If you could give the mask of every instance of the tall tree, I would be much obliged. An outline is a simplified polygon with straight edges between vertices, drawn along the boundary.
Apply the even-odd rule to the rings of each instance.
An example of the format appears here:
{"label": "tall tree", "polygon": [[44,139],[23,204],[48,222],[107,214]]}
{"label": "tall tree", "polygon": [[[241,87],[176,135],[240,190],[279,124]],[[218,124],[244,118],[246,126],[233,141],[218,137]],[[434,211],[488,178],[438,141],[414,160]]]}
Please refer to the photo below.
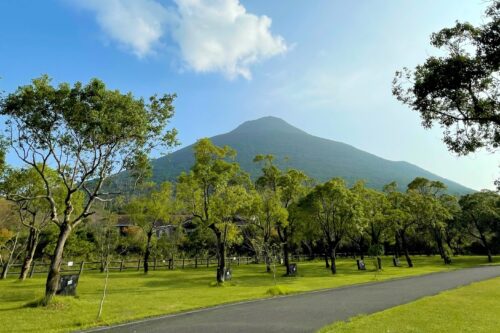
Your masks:
{"label": "tall tree", "polygon": [[170,183],[164,182],[158,189],[154,189],[149,193],[133,198],[126,207],[126,210],[132,222],[142,229],[146,236],[146,244],[144,252],[143,265],[144,273],[147,274],[149,270],[149,261],[152,250],[153,240],[154,233],[160,225],[162,223],[168,222],[172,213],[174,207],[172,197],[172,187]]}
{"label": "tall tree", "polygon": [[408,203],[410,212],[417,223],[429,231],[435,242],[440,255],[446,264],[451,264],[450,250],[445,241],[445,229],[446,221],[453,217],[452,213],[449,209],[451,205],[450,200],[454,200],[449,196],[442,193],[446,190],[446,186],[442,182],[436,181],[431,181],[425,178],[417,177],[408,185],[409,200]]}
{"label": "tall tree", "polygon": [[[22,162],[36,170],[45,187],[45,194],[36,198],[45,198],[51,209],[51,220],[59,227],[59,234],[52,258],[46,283],[44,304],[47,304],[58,289],[60,271],[65,243],[72,232],[76,228],[93,213],[92,207],[96,201],[104,200],[112,194],[103,190],[103,184],[111,174],[126,168],[139,156],[143,155],[160,142],[169,145],[173,144],[176,130],[166,131],[165,127],[173,115],[173,95],[152,96],[147,103],[141,98],[137,99],[131,93],[123,94],[116,90],[108,90],[103,82],[93,78],[86,86],[78,82],[72,86],[66,83],[54,87],[46,75],[33,80],[31,84],[20,87],[0,101],[0,114],[7,117],[7,125],[10,146]],[[49,165],[55,169],[59,179],[64,185],[64,205],[58,208],[52,189],[54,185],[45,175],[45,170]],[[76,215],[74,204],[74,197],[80,190],[86,193],[82,211]]]}
{"label": "tall tree", "polygon": [[408,235],[412,233],[419,220],[418,216],[418,211],[415,212],[416,216],[417,217],[411,216],[409,202],[411,199],[409,194],[402,193],[398,191],[397,183],[393,182],[384,186],[384,191],[390,203],[391,207],[388,213],[388,217],[391,222],[397,236],[401,243],[402,250],[409,268],[414,266],[409,253],[408,240]]}
{"label": "tall tree", "polygon": [[[12,202],[16,208],[18,217],[23,226],[28,229],[28,234],[25,246],[25,253],[19,279],[25,280],[32,264],[36,249],[38,245],[40,234],[47,226],[50,222],[51,207],[44,198],[36,198],[43,196],[45,189],[44,184],[33,167],[28,169],[10,169],[6,171],[0,182],[0,192],[4,195],[6,199]],[[51,179],[51,184],[56,184],[57,175],[54,170],[47,168],[45,172],[48,179]],[[51,189],[55,194],[56,201],[59,207],[63,201],[61,197],[61,187],[58,186]]]}
{"label": "tall tree", "polygon": [[287,275],[291,275],[289,257],[291,237],[297,225],[300,214],[296,206],[299,200],[305,195],[308,178],[303,172],[295,169],[289,169],[284,172],[273,163],[274,159],[274,155],[258,155],[254,158],[254,162],[258,162],[263,163],[262,171],[262,175],[257,179],[256,184],[257,189],[266,189],[276,194],[280,199],[282,208],[286,210],[288,218],[278,220],[276,224],[276,229],[283,249],[284,259],[284,263]]}
{"label": "tall tree", "polygon": [[236,162],[231,161],[237,153],[229,147],[217,147],[208,138],[198,140],[194,148],[195,162],[189,173],[184,173],[179,176],[176,192],[176,196],[185,207],[202,226],[211,229],[216,239],[217,268],[216,277],[218,283],[224,282],[226,266],[225,258],[227,241],[236,236],[238,233],[233,223],[235,216],[241,213],[245,214],[252,201],[247,190],[251,185],[247,174],[242,171]]}
{"label": "tall tree", "polygon": [[483,191],[463,196],[459,202],[462,209],[462,220],[469,235],[479,241],[484,248],[488,258],[488,262],[493,262],[492,253],[492,242],[495,231],[495,227],[500,221],[500,197],[497,193],[490,191]]}
{"label": "tall tree", "polygon": [[310,192],[302,202],[301,205],[310,215],[314,222],[316,222],[323,234],[324,240],[327,245],[331,263],[331,270],[332,274],[336,274],[337,270],[336,261],[336,250],[340,244],[355,227],[356,220],[362,216],[362,212],[359,206],[359,202],[357,196],[347,188],[343,179],[335,178],[325,183],[318,185]]}
{"label": "tall tree", "polygon": [[384,194],[373,189],[369,189],[365,187],[364,183],[360,181],[353,186],[352,190],[358,197],[360,206],[363,211],[363,217],[357,225],[362,225],[369,238],[370,244],[370,253],[373,253],[378,259],[384,252],[384,248],[383,243],[387,238],[391,225],[388,216],[390,205],[389,201]]}
{"label": "tall tree", "polygon": [[445,52],[441,57],[430,56],[425,63],[416,67],[414,71],[406,69],[396,74],[393,84],[393,93],[397,99],[419,112],[424,128],[430,128],[437,122],[443,129],[444,141],[452,152],[465,155],[482,147],[486,147],[495,150],[500,144],[500,82],[499,78],[500,62],[500,0],[493,0],[486,11],[486,22],[479,26],[458,22],[452,28],[445,28],[431,36],[431,44]]}

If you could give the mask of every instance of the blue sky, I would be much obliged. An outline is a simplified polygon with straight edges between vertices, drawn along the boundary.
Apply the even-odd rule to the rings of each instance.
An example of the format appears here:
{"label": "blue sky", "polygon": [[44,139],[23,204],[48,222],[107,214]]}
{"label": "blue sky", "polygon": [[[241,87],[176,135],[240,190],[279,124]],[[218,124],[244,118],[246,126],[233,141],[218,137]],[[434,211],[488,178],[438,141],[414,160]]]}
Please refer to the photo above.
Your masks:
{"label": "blue sky", "polygon": [[[481,152],[465,157],[458,157],[450,153],[442,142],[440,129],[424,130],[417,114],[397,102],[391,94],[391,82],[395,71],[405,66],[413,67],[437,52],[428,43],[430,34],[452,24],[458,19],[477,24],[483,22],[484,0],[367,0],[351,1],[329,0],[174,0],[18,0],[0,2],[0,89],[8,92],[42,74],[49,74],[57,82],[87,81],[94,76],[104,80],[109,87],[132,92],[137,96],[147,96],[156,93],[178,93],[174,123],[183,145],[191,144],[198,138],[230,131],[242,122],[268,115],[278,116],[312,134],[347,143],[390,160],[404,160],[475,189],[493,188],[493,181],[498,173],[498,158],[491,153]],[[10,163],[17,163],[11,154]]]}

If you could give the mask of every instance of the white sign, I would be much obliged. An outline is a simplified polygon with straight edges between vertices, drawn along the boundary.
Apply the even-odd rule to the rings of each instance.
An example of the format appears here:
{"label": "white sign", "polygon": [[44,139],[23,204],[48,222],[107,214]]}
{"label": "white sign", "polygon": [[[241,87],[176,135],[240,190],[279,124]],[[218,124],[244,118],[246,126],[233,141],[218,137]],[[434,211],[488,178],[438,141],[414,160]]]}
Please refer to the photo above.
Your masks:
{"label": "white sign", "polygon": [[67,263],[68,268],[69,267],[73,266],[73,262],[71,261]]}
{"label": "white sign", "polygon": [[72,285],[73,284],[73,280],[68,280],[67,285]]}

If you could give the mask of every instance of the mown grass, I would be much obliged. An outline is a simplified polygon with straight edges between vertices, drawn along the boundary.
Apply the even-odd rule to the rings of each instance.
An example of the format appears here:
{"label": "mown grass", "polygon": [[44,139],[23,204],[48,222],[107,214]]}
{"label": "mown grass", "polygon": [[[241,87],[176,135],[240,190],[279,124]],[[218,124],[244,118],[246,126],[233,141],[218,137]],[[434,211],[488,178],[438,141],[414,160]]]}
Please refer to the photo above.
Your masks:
{"label": "mown grass", "polygon": [[178,312],[225,303],[261,298],[272,297],[275,285],[288,294],[314,290],[423,274],[485,264],[485,257],[455,257],[453,265],[445,266],[440,258],[436,257],[415,257],[415,268],[399,267],[392,267],[391,258],[383,258],[384,269],[378,273],[371,269],[372,265],[367,264],[368,271],[357,271],[354,260],[342,259],[338,261],[338,275],[332,276],[321,261],[299,263],[298,277],[283,277],[284,271],[280,266],[275,282],[272,274],[266,274],[264,265],[245,265],[233,267],[233,280],[221,286],[214,286],[215,268],[203,268],[168,271],[152,271],[147,276],[138,271],[110,273],[107,296],[101,320],[97,322],[96,318],[104,282],[104,274],[94,273],[84,273],[80,279],[77,297],[56,297],[54,303],[47,307],[33,307],[34,302],[42,298],[44,289],[45,276],[40,275],[21,283],[13,277],[0,282],[0,332],[64,332],[134,320],[146,317]]}
{"label": "mown grass", "polygon": [[441,293],[435,296],[426,297],[411,303],[399,306],[367,316],[358,316],[351,319],[347,322],[339,322],[322,329],[318,333],[363,333],[368,332],[379,333],[395,332],[402,333],[453,332],[487,333],[500,332],[500,277],[495,279],[474,283],[470,285]]}

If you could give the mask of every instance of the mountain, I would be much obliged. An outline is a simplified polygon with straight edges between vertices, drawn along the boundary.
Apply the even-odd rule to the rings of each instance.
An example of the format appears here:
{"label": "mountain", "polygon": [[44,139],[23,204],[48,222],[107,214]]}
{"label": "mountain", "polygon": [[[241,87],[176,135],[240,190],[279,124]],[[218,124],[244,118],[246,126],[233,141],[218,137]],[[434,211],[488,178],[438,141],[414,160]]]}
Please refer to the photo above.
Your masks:
{"label": "mountain", "polygon": [[[214,144],[221,146],[228,145],[237,151],[236,161],[255,179],[260,173],[260,166],[252,161],[256,154],[273,154],[277,165],[284,170],[289,167],[302,170],[310,177],[322,182],[335,177],[342,177],[350,184],[361,179],[366,181],[367,186],[380,190],[386,184],[395,180],[403,191],[406,185],[418,176],[441,181],[448,186],[448,192],[452,194],[462,194],[474,191],[457,183],[431,173],[419,167],[406,162],[394,161],[387,160],[361,150],[347,144],[314,136],[299,129],[276,117],[266,117],[255,120],[245,122],[231,132],[210,138]],[[191,145],[153,161],[153,181],[158,182],[169,180],[174,180],[183,171],[188,171],[194,162],[193,146]]]}

